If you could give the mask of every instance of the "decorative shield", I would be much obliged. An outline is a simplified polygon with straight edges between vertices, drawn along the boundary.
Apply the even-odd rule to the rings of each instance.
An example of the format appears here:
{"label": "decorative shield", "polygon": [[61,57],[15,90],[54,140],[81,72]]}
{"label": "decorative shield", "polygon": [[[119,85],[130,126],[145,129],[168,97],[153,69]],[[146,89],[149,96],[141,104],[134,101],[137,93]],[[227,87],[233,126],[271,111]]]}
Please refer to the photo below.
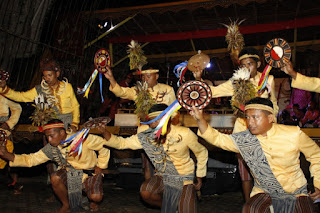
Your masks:
{"label": "decorative shield", "polygon": [[106,67],[109,67],[111,64],[111,62],[109,54],[107,50],[105,49],[101,49],[97,51],[94,58],[94,63],[97,70],[101,73],[105,73],[106,71]]}
{"label": "decorative shield", "polygon": [[210,88],[205,82],[194,80],[185,83],[181,86],[179,88],[177,94],[177,99],[181,106],[189,110],[191,110],[192,106],[195,106],[199,108],[199,109],[203,109],[205,107],[209,104],[212,97],[211,89]]}
{"label": "decorative shield", "polygon": [[1,70],[0,71],[0,82],[2,80],[7,81],[9,78],[9,73],[7,71]]}
{"label": "decorative shield", "polygon": [[5,146],[8,138],[7,139],[7,135],[5,131],[4,130],[0,130],[0,145]]}
{"label": "decorative shield", "polygon": [[105,126],[112,120],[108,117],[97,117],[99,118],[89,119],[89,121],[85,122],[83,126],[84,126],[84,128],[88,129],[97,128],[99,125],[100,124],[104,126]]}
{"label": "decorative shield", "polygon": [[284,62],[288,62],[290,60],[291,54],[291,49],[288,43],[288,42],[281,38],[276,38],[269,41],[264,48],[264,54],[266,62],[271,66],[277,68],[284,66]]}

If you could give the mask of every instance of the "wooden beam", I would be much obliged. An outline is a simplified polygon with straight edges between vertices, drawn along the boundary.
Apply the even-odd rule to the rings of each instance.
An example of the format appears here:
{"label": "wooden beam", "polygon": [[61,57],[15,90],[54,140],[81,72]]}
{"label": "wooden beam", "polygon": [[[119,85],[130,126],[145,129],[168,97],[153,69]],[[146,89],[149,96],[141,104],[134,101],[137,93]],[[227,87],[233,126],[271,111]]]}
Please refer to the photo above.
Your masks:
{"label": "wooden beam", "polygon": [[104,33],[99,36],[95,39],[85,45],[84,48],[85,49],[95,43],[99,40],[101,39],[113,31],[127,22],[133,18],[134,18],[135,14],[134,16],[129,17],[124,20],[115,26],[111,29],[110,29]]}
{"label": "wooden beam", "polygon": [[[184,40],[206,38],[221,37],[226,35],[227,28],[221,28],[219,29],[212,30],[192,31],[186,32],[166,33],[145,35],[137,36],[133,36],[115,37],[107,39],[109,43],[129,43],[132,39],[141,42],[159,42],[163,41]],[[276,22],[265,24],[261,24],[245,26],[240,26],[240,32],[243,34],[253,34],[257,33],[277,31],[284,30],[314,26],[320,25],[320,16],[314,16],[316,17],[311,17],[280,22]]]}
{"label": "wooden beam", "polygon": [[110,8],[102,10],[90,11],[89,11],[84,14],[107,14],[116,13],[129,12],[135,10],[145,10],[153,8],[160,8],[178,6],[192,4],[196,4],[210,2],[214,1],[212,0],[187,0],[185,1],[181,1],[165,3],[154,4],[138,6],[128,7],[114,8]]}
{"label": "wooden beam", "polygon": [[[145,56],[149,59],[152,59],[167,58],[182,57],[191,56],[195,54],[195,52],[193,51],[189,51],[187,52],[183,52],[164,54],[159,54],[149,55]],[[296,46],[297,47],[303,46],[320,45],[320,40],[311,40],[309,41],[300,41],[295,43],[297,44],[291,43],[288,44],[292,47]],[[202,50],[200,51],[203,53],[208,54],[206,55],[222,54],[229,53],[228,49],[226,48],[219,48],[221,49]],[[261,46],[251,46],[259,50],[262,49],[266,46],[263,45],[259,45]]]}

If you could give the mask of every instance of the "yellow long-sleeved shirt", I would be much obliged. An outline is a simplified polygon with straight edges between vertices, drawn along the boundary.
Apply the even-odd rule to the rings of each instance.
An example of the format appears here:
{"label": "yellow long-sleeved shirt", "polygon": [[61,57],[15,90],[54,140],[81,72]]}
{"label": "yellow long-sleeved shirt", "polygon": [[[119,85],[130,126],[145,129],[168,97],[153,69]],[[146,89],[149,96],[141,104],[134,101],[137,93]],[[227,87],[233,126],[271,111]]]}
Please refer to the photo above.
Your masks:
{"label": "yellow long-sleeved shirt", "polygon": [[292,79],[292,83],[291,84],[292,87],[308,91],[320,93],[320,78],[315,77],[311,77],[305,76],[299,73],[297,73],[296,79]]}
{"label": "yellow long-sleeved shirt", "polygon": [[[196,135],[188,128],[180,126],[171,125],[171,129],[167,136],[165,143],[163,145],[164,149],[167,153],[172,161],[175,167],[180,175],[186,175],[193,174],[195,169],[194,163],[190,155],[189,150],[191,150],[195,155],[197,159],[197,166],[196,177],[202,177],[206,176],[206,166],[208,158],[208,151],[202,144],[198,143],[198,139]],[[139,140],[137,134],[127,138],[112,135],[110,139],[104,144],[117,149],[131,149],[135,150],[143,148]],[[139,131],[142,131],[148,128],[147,126],[143,126]],[[184,185],[190,184],[193,182],[188,181],[184,181]]]}
{"label": "yellow long-sleeved shirt", "polygon": [[[212,93],[212,97],[214,98],[218,97],[233,96],[234,92],[231,80],[228,80],[228,81],[219,85],[215,87],[214,86],[210,86]],[[279,108],[277,104],[277,100],[275,92],[275,86],[274,77],[271,75],[269,75],[267,82],[270,86],[271,87],[270,98],[271,102],[272,100],[274,110],[274,114],[277,115],[279,110]],[[247,129],[246,122],[247,121],[243,118],[237,118],[235,123],[233,132],[235,133],[243,131]],[[257,87],[262,74],[263,73],[257,72],[257,74],[254,78],[250,78],[251,83]],[[269,96],[268,92],[265,90],[261,95],[260,97],[264,98],[268,98]]]}
{"label": "yellow long-sleeved shirt", "polygon": [[[82,154],[79,156],[70,156],[66,157],[66,149],[59,145],[58,147],[60,150],[64,158],[68,160],[66,161],[76,169],[82,169],[87,170],[92,169],[96,166],[103,169],[107,168],[110,157],[110,150],[102,146],[107,141],[101,137],[95,135],[89,134],[85,141],[83,143],[82,150]],[[50,160],[44,153],[41,149],[39,151],[31,154],[27,154],[15,155],[14,161],[9,163],[10,166],[15,167],[30,167],[38,165]],[[98,158],[97,156],[96,151],[98,151]],[[84,179],[88,176],[84,175]],[[72,135],[68,135],[67,138],[68,138]]]}
{"label": "yellow long-sleeved shirt", "polygon": [[[61,95],[57,95],[55,90],[53,90],[53,94],[58,101],[58,105],[57,108],[59,109],[59,113],[62,114],[72,113],[73,117],[73,124],[78,125],[80,121],[80,110],[79,108],[80,106],[74,93],[74,91],[71,84],[69,83],[68,83],[65,90]],[[36,89],[37,88],[32,88],[32,89],[25,92],[18,92],[6,87],[7,88],[1,89],[0,90],[0,94],[2,94],[8,98],[19,102],[33,102],[37,95],[38,95]],[[64,83],[60,81],[59,84],[62,86]]]}
{"label": "yellow long-sleeved shirt", "polygon": [[[306,159],[311,163],[310,170],[311,176],[314,176],[314,186],[318,188],[320,187],[320,147],[297,126],[289,126],[278,124],[273,124],[272,128],[267,133],[266,137],[260,135],[256,135],[259,140],[262,148],[274,175],[285,191],[289,193],[292,193],[306,184],[307,182],[303,172],[300,167],[299,157],[301,152],[305,155]],[[198,135],[205,139],[207,142],[226,150],[239,153],[237,146],[229,135],[221,133],[209,126],[203,134],[198,130]],[[262,193],[263,190],[255,186],[250,195],[251,197],[258,193]]]}
{"label": "yellow long-sleeved shirt", "polygon": [[[163,103],[167,105],[169,105],[175,101],[176,100],[175,93],[172,87],[168,85],[159,83],[152,88],[148,88],[153,98],[158,104]],[[109,89],[118,97],[123,98],[121,99],[135,100],[137,96],[136,90],[135,87],[122,87],[118,84],[117,84],[112,88],[110,85]]]}
{"label": "yellow long-sleeved shirt", "polygon": [[19,120],[22,110],[20,104],[14,102],[8,99],[1,95],[0,96],[0,117],[3,116],[9,116],[9,108],[11,112],[10,118],[6,121],[11,130],[16,125]]}

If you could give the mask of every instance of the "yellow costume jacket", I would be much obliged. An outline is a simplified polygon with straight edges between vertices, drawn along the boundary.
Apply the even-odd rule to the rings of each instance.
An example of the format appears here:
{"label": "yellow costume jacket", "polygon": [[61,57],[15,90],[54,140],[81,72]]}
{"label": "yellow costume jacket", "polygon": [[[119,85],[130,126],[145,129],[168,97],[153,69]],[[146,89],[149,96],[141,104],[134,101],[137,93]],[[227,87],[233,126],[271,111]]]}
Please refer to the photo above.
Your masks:
{"label": "yellow costume jacket", "polygon": [[[212,96],[213,98],[220,97],[233,96],[234,92],[231,80],[228,80],[228,81],[219,85],[215,87],[214,86],[210,86],[212,92]],[[270,98],[271,102],[272,100],[274,110],[274,114],[277,115],[279,108],[277,104],[277,100],[275,92],[275,86],[274,77],[271,75],[269,75],[267,82],[270,86],[271,87]],[[246,120],[243,118],[238,118],[235,123],[233,133],[234,131],[234,133],[243,131],[247,129]],[[257,75],[253,78],[250,78],[251,83],[257,87],[262,73],[258,72],[257,71]],[[260,97],[264,98],[268,98],[270,96],[269,95],[266,89],[261,95]]]}
{"label": "yellow costume jacket", "polygon": [[22,109],[20,105],[20,104],[14,102],[8,99],[1,95],[0,96],[0,117],[4,117],[9,116],[9,108],[11,112],[11,115],[7,121],[6,122],[10,128],[11,130],[16,125],[19,120]]}
{"label": "yellow costume jacket", "polygon": [[320,78],[315,77],[311,77],[305,76],[299,73],[297,73],[296,79],[292,79],[292,83],[291,84],[292,87],[308,91],[320,93]]}
{"label": "yellow costume jacket", "polygon": [[[189,150],[191,150],[195,155],[197,159],[197,166],[196,177],[202,177],[206,176],[206,166],[208,158],[208,151],[202,144],[198,143],[198,139],[196,135],[188,128],[180,126],[171,125],[171,130],[167,135],[165,143],[163,145],[164,149],[169,156],[178,172],[181,175],[185,175],[194,174],[195,167],[193,159],[190,156]],[[132,136],[127,138],[120,137],[112,135],[109,141],[105,141],[105,145],[118,149],[133,149],[131,150],[143,149],[137,135]],[[140,131],[146,130],[149,126],[141,126]],[[184,181],[184,185],[190,184],[193,182],[188,181]]]}
{"label": "yellow costume jacket", "polygon": [[[159,83],[152,88],[153,89],[149,88],[151,94],[154,99],[158,104],[163,103],[169,106],[172,103],[176,100],[175,93],[172,87],[168,85]],[[137,95],[135,87],[122,87],[118,84],[117,84],[112,88],[110,85],[109,89],[118,97],[123,98],[121,99],[135,100],[137,96]]]}
{"label": "yellow costume jacket", "polygon": [[[311,163],[310,170],[311,176],[314,176],[314,186],[320,188],[320,147],[297,126],[289,126],[278,124],[273,124],[272,128],[267,133],[266,137],[259,135],[257,137],[259,141],[273,173],[276,178],[283,188],[288,193],[292,193],[306,184],[308,184],[303,172],[300,167],[300,162],[299,157],[301,152],[305,155],[306,159]],[[209,126],[203,134],[198,130],[198,135],[205,139],[208,142],[225,150],[239,153],[237,146],[229,135],[221,133]],[[250,195],[251,197],[259,193],[263,192],[261,189],[255,186]]]}
{"label": "yellow costume jacket", "polygon": [[[63,148],[60,144],[58,147],[61,152],[63,157],[67,160],[67,162],[75,168],[81,170],[81,169],[88,170],[92,169],[96,166],[103,169],[107,168],[110,157],[110,150],[103,147],[105,140],[101,137],[95,135],[89,134],[85,141],[83,142],[82,153],[80,156],[66,156],[66,148]],[[37,153],[16,155],[15,156],[14,161],[9,163],[10,166],[15,167],[30,167],[38,165],[50,160],[44,153],[41,149]],[[84,174],[83,182],[88,175]],[[98,151],[98,158],[96,153],[95,151]],[[67,138],[68,138],[72,135],[68,135]]]}
{"label": "yellow costume jacket", "polygon": [[[72,125],[73,124],[78,125],[80,121],[80,112],[79,107],[80,107],[71,84],[67,83],[66,87],[62,94],[60,95],[56,95],[57,91],[53,90],[52,89],[53,95],[54,95],[57,102],[57,105],[56,105],[58,109],[60,114],[63,114],[72,113],[73,119]],[[2,94],[8,98],[19,102],[33,102],[37,95],[38,95],[35,87],[25,92],[21,92],[15,91],[11,89],[6,86],[4,89],[0,89],[0,94]],[[63,86],[64,84],[63,82],[59,81],[59,86]]]}

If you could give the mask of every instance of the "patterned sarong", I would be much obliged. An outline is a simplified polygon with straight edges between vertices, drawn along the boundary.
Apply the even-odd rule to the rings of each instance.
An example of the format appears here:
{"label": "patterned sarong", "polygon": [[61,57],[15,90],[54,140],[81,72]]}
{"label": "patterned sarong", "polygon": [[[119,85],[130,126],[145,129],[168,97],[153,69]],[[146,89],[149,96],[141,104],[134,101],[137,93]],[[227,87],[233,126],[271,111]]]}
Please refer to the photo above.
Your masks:
{"label": "patterned sarong", "polygon": [[154,166],[158,176],[159,175],[163,176],[164,189],[164,193],[162,202],[161,213],[175,213],[178,207],[178,205],[181,195],[183,187],[183,181],[188,180],[193,180],[194,177],[193,174],[187,175],[179,175],[174,165],[167,154],[164,150],[162,144],[158,144],[154,143],[155,132],[150,128],[145,131],[138,134],[138,138],[150,160]]}
{"label": "patterned sarong", "polygon": [[74,211],[81,210],[82,208],[82,183],[83,171],[74,169],[70,164],[68,164],[66,160],[62,155],[60,151],[57,147],[53,147],[52,145],[48,143],[41,149],[48,158],[55,162],[61,167],[63,168],[67,168],[67,180],[68,196],[70,208],[70,210]]}
{"label": "patterned sarong", "polygon": [[240,153],[250,169],[253,174],[255,180],[254,185],[259,188],[270,194],[272,201],[272,205],[274,209],[274,212],[281,213],[294,212],[294,210],[296,199],[296,195],[304,193],[307,194],[306,185],[297,190],[293,193],[288,193],[284,191],[284,190],[274,175],[272,171],[265,155],[258,139],[256,136],[251,134],[249,130],[244,131],[230,135],[240,152]]}

